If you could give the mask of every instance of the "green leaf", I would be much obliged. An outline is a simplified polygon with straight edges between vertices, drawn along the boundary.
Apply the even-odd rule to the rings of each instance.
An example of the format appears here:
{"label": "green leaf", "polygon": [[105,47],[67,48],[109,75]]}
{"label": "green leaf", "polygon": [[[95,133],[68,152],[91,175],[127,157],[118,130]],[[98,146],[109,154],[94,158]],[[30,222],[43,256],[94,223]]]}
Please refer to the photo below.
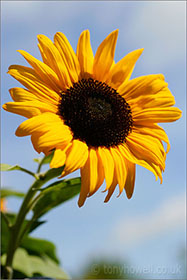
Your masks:
{"label": "green leaf", "polygon": [[22,168],[18,165],[14,165],[14,166],[7,164],[0,164],[0,170],[3,171],[8,171],[17,170],[21,170]]}
{"label": "green leaf", "polygon": [[[31,232],[39,226],[44,223],[46,222],[44,221],[39,221],[37,220],[33,222],[28,232]],[[16,216],[18,216],[14,213],[12,213],[8,212],[7,214],[6,212],[6,216],[10,222],[10,224],[14,224],[15,220],[16,220]],[[27,224],[28,223],[31,221],[27,219],[25,219],[23,223],[24,228]],[[3,218],[2,219],[3,221]]]}
{"label": "green leaf", "polygon": [[[9,228],[7,224],[4,216],[5,214],[7,218],[7,219],[11,225],[14,224],[16,218],[16,214],[14,213],[4,213],[4,215],[1,212],[1,217],[1,251],[2,254],[6,252],[10,236],[10,232]],[[46,221],[41,221],[35,220],[37,221],[33,222],[29,230],[29,232],[31,232],[39,226],[45,222]],[[29,222],[29,220],[25,220],[23,224],[24,228]]]}
{"label": "green leaf", "polygon": [[[28,233],[30,233],[36,229],[38,227],[46,222],[47,221],[42,221],[36,220],[33,222],[32,223],[29,229],[28,228]],[[25,223],[24,228],[25,226],[27,225],[25,224],[30,222],[30,220],[26,220],[24,221]]]}
{"label": "green leaf", "polygon": [[8,171],[19,170],[24,172],[36,178],[36,175],[32,172],[24,168],[19,166],[20,165],[14,165],[14,166],[7,164],[0,164],[0,170],[3,171]]}
{"label": "green leaf", "polygon": [[31,236],[26,236],[22,241],[20,247],[24,248],[30,254],[39,256],[46,255],[59,264],[59,261],[56,255],[56,248],[54,244],[52,242],[45,240],[37,238],[29,237]]}
{"label": "green leaf", "polygon": [[[20,248],[16,250],[13,261],[13,269],[17,270],[25,274],[26,276],[31,277],[32,275],[32,270],[30,264],[30,263],[27,252],[23,249]],[[1,261],[1,262],[4,267],[6,260],[6,254],[4,254],[3,256],[2,254]]]}
{"label": "green leaf", "polygon": [[[44,180],[48,181],[52,179],[61,175],[64,169],[65,165],[62,166],[58,168],[52,168],[46,171],[43,175]],[[40,179],[42,179],[41,177]]]}
{"label": "green leaf", "polygon": [[53,261],[48,257],[46,255],[46,257],[42,259],[38,257],[34,256],[30,256],[30,259],[33,270],[33,273],[38,273],[42,275],[42,276],[54,278],[59,279],[70,279],[69,275],[63,270]]}
{"label": "green leaf", "polygon": [[[32,277],[35,273],[41,274],[39,275],[46,277],[50,277],[58,279],[69,279],[69,276],[52,260],[49,257],[45,256],[42,258],[35,256],[29,255],[26,250],[22,248],[18,248],[15,253],[14,259],[13,262],[13,269],[19,271],[23,273],[28,277]],[[5,264],[6,258],[6,254],[4,254],[1,258],[2,265],[4,266]]]}
{"label": "green leaf", "polygon": [[54,154],[54,151],[52,151],[51,154],[47,155],[49,156],[44,156],[41,161],[41,165],[50,163]]}
{"label": "green leaf", "polygon": [[8,188],[5,188],[1,189],[1,198],[8,197],[9,196],[24,197],[25,195],[25,193],[12,190]]}
{"label": "green leaf", "polygon": [[43,190],[40,195],[41,196],[40,198],[36,203],[33,209],[34,215],[39,218],[53,208],[72,198],[77,195],[80,191],[81,185],[81,181],[80,177],[73,178],[73,179],[57,181],[53,183],[44,189]]}

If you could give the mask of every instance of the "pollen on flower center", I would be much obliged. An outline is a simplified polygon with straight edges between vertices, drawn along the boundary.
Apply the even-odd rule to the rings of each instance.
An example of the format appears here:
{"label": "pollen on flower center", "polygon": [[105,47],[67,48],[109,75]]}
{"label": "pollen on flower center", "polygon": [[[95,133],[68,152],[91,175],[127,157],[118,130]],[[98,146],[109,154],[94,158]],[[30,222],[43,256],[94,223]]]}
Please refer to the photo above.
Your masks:
{"label": "pollen on flower center", "polygon": [[111,104],[107,102],[103,97],[103,99],[96,97],[92,96],[94,97],[88,97],[88,101],[90,112],[90,118],[94,120],[93,121],[97,119],[103,121],[112,115],[112,108]]}
{"label": "pollen on flower center", "polygon": [[62,93],[61,100],[59,107],[59,114],[63,119],[65,124],[69,126],[73,134],[74,139],[78,139],[85,142],[88,146],[95,147],[103,146],[107,147],[116,146],[119,144],[124,142],[132,127],[132,116],[130,107],[126,101],[112,88],[106,84],[90,78],[88,79],[83,79],[78,82],[73,84],[73,86]]}

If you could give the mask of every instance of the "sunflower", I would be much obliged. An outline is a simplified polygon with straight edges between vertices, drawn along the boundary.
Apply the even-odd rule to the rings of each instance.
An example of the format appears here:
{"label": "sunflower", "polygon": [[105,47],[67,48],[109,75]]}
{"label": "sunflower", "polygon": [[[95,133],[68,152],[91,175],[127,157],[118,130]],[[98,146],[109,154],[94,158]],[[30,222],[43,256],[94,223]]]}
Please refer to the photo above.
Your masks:
{"label": "sunflower", "polygon": [[[169,90],[162,74],[156,74],[139,77],[129,80],[136,62],[142,53],[143,49],[138,49],[128,54],[118,62],[114,63],[114,56],[118,30],[114,31],[108,35],[98,48],[94,57],[90,41],[90,31],[84,30],[79,37],[76,54],[63,33],[59,32],[54,35],[54,43],[47,37],[43,35],[38,36],[40,50],[43,62],[35,58],[23,50],[18,50],[32,67],[14,65],[10,66],[8,73],[20,82],[25,88],[16,87],[10,89],[10,94],[14,102],[8,102],[2,106],[7,111],[21,115],[27,118],[16,130],[16,136],[23,136],[31,135],[31,140],[35,149],[38,153],[42,152],[47,156],[54,149],[54,155],[50,164],[50,168],[56,168],[65,164],[65,168],[62,177],[80,168],[81,175],[81,190],[78,205],[82,206],[87,198],[95,193],[105,181],[107,194],[105,202],[109,200],[117,185],[119,185],[119,195],[125,190],[127,197],[131,198],[134,189],[136,164],[144,167],[153,172],[156,178],[162,182],[162,173],[165,167],[166,155],[170,148],[169,141],[166,132],[156,123],[170,122],[175,121],[181,117],[181,112],[177,107],[172,107],[175,103],[174,97]],[[165,151],[163,141],[168,145]]]}

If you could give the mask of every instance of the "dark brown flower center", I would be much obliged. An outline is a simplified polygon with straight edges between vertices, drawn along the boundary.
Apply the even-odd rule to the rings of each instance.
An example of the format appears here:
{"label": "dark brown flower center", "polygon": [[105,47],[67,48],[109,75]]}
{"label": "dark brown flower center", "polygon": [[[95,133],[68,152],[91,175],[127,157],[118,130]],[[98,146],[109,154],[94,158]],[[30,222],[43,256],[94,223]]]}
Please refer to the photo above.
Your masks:
{"label": "dark brown flower center", "polygon": [[74,139],[78,139],[86,143],[90,147],[96,147],[103,146],[108,148],[112,146],[116,146],[124,142],[132,127],[132,116],[129,104],[112,88],[106,84],[90,78],[88,79],[83,79],[78,82],[73,84],[73,86],[62,93],[61,100],[59,107],[59,115],[64,119],[65,124],[69,126],[73,134]]}

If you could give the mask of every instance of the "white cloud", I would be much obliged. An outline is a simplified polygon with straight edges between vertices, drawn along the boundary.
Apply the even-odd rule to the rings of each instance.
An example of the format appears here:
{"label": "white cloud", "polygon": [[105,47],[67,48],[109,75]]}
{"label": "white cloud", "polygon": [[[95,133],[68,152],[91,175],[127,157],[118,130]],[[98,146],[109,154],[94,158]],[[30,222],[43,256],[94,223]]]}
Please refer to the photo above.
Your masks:
{"label": "white cloud", "polygon": [[115,229],[112,235],[113,240],[116,240],[119,244],[132,247],[133,246],[140,243],[145,240],[153,238],[163,233],[170,232],[170,231],[181,227],[185,228],[185,194],[180,194],[180,195],[170,198],[162,203],[159,207],[152,212],[145,215],[132,216],[127,219],[120,220],[115,227]]}

